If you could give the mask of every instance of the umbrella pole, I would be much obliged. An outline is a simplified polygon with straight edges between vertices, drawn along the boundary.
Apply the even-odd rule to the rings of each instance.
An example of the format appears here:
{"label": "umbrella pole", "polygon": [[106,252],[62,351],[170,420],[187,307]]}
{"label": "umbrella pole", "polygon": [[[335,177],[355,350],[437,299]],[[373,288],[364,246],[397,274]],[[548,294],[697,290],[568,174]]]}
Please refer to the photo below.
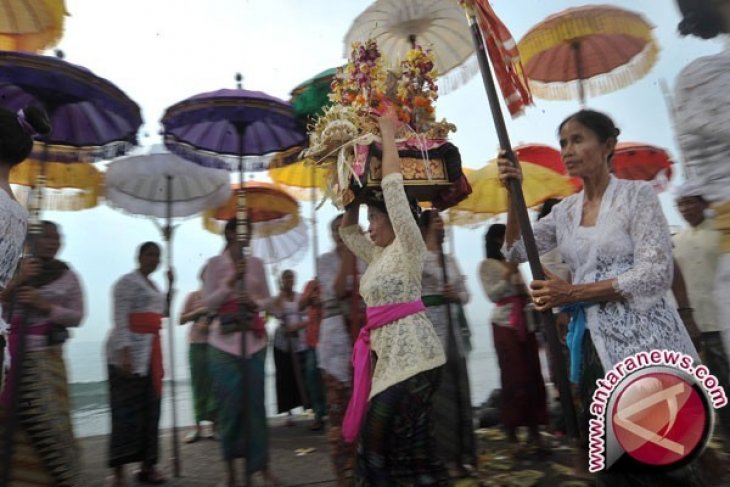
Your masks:
{"label": "umbrella pole", "polygon": [[[173,474],[178,479],[181,475],[181,469],[179,445],[176,395],[175,366],[174,325],[172,317],[172,284],[168,277],[168,287],[166,299],[166,314],[168,325],[168,344],[169,352],[171,400],[172,426],[172,452]],[[167,197],[166,206],[166,228],[164,233],[164,237],[167,245],[167,256],[166,254],[168,276],[172,271],[172,187],[172,175],[166,175],[166,193]]]}
{"label": "umbrella pole", "polygon": [[[244,445],[244,466],[243,470],[244,486],[249,487],[251,483],[250,456],[250,397],[252,393],[249,382],[249,366],[247,358],[247,333],[248,327],[247,312],[243,306],[239,305],[239,317],[242,328],[241,332],[240,349],[241,355],[240,362],[241,384],[243,395],[241,410]],[[245,261],[246,257],[246,249],[249,233],[246,191],[245,184],[245,170],[243,154],[244,127],[238,127],[239,143],[239,185],[236,216],[237,220],[237,240],[240,246],[240,253],[239,258]],[[245,298],[247,294],[245,286],[246,272],[244,271],[236,284],[239,298]]]}
{"label": "umbrella pole", "polygon": [[[453,345],[458,350],[464,349],[457,344],[460,334],[455,330],[451,305],[451,301],[446,296],[445,302],[448,331],[446,336],[448,341],[444,351],[447,356],[447,362],[443,368],[450,376],[445,380],[454,380],[457,386],[456,401],[459,414],[464,410],[463,392],[461,386],[461,381],[456,378],[455,375],[451,375],[452,370],[455,370],[457,366],[454,362],[449,362],[449,353],[452,349],[450,345],[451,341],[455,341]],[[449,282],[449,278],[447,265],[443,247],[443,242],[439,242],[438,250],[444,288]],[[459,437],[463,445],[463,429],[459,423]]]}
{"label": "umbrella pole", "polygon": [[585,88],[583,82],[583,68],[582,61],[580,53],[581,48],[580,44],[580,40],[577,39],[571,42],[571,48],[573,52],[576,65],[576,72],[578,87],[579,99],[581,108],[585,108],[586,103]]}
{"label": "umbrella pole", "polygon": [[[28,324],[29,306],[22,306],[17,335],[18,344],[15,356],[10,357],[14,364],[7,379],[10,383],[9,390],[10,404],[8,413],[4,438],[4,447],[2,469],[0,476],[0,486],[10,485],[13,462],[15,432],[20,422],[20,401],[22,394],[24,360],[27,346],[26,339]],[[30,257],[35,256],[37,240],[42,232],[42,226],[40,215],[46,176],[45,171],[48,158],[48,144],[44,142],[44,150],[40,166],[40,171],[36,179],[36,184],[31,199],[32,203],[29,222],[29,238],[28,247],[30,251]],[[15,305],[15,293],[12,297],[10,309],[10,318],[12,322],[13,309]],[[5,353],[10,353],[9,340],[5,349]]]}
{"label": "umbrella pole", "polygon": [[316,280],[318,277],[317,259],[318,257],[318,233],[316,209],[316,201],[317,189],[315,181],[316,181],[316,166],[312,165],[311,172],[311,211],[313,256],[313,274]]}
{"label": "umbrella pole", "polygon": [[[495,84],[487,57],[483,38],[473,11],[467,8],[467,15],[479,64],[501,149],[506,152],[507,156],[516,167],[519,163],[513,151],[502,112]],[[578,424],[566,367],[563,357],[562,350],[558,337],[553,313],[549,310],[541,313],[551,355],[556,368],[556,379],[568,437],[578,439]],[[515,211],[517,216],[533,277],[539,281],[545,278],[527,210],[521,185],[517,179],[510,179],[508,183]]]}

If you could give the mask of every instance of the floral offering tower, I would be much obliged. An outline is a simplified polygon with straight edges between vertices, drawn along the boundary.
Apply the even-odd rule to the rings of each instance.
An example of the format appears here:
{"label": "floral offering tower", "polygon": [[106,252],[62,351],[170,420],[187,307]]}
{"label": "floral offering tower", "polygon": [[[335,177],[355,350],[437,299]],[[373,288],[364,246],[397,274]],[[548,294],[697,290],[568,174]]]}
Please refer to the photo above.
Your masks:
{"label": "floral offering tower", "polygon": [[467,197],[471,190],[461,168],[461,159],[458,149],[448,141],[448,134],[457,128],[446,120],[436,121],[434,104],[438,97],[437,75],[431,52],[418,46],[409,51],[397,68],[388,70],[375,42],[371,40],[364,43],[354,43],[348,65],[339,69],[332,83],[331,106],[315,121],[310,131],[310,146],[304,153],[313,164],[327,168],[330,175],[329,196],[337,207],[342,208],[354,202],[362,202],[376,195],[379,190],[381,175],[381,151],[377,117],[389,106],[393,106],[401,122],[397,135],[397,142],[407,194],[421,201],[427,201],[440,210],[450,207]]}

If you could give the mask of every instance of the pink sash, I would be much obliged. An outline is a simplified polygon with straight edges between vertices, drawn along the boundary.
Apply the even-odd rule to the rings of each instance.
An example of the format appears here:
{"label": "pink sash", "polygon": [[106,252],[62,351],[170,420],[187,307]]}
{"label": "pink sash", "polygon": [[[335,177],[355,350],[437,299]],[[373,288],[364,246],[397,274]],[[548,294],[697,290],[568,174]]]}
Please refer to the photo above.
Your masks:
{"label": "pink sash", "polygon": [[520,341],[524,341],[527,337],[527,328],[524,313],[524,308],[527,303],[527,297],[518,295],[505,298],[494,303],[500,306],[510,305],[512,306],[509,318],[509,326],[517,332]]}
{"label": "pink sash", "polygon": [[343,423],[342,432],[345,442],[353,443],[358,436],[367,408],[372,380],[370,337],[370,331],[385,326],[405,317],[426,310],[421,300],[405,303],[400,303],[371,307],[366,309],[367,323],[361,330],[353,348],[353,392],[346,411]]}
{"label": "pink sash", "polygon": [[[15,395],[14,369],[18,361],[12,359],[17,357],[17,353],[20,343],[18,330],[20,325],[21,317],[17,316],[11,320],[11,327],[8,336],[6,353],[10,353],[11,363],[9,370],[7,370],[6,379],[2,392],[0,394],[0,406],[6,408],[10,407],[11,395]],[[53,324],[49,321],[41,324],[36,324],[32,326],[27,326],[26,331],[27,335],[43,336],[49,333]]]}

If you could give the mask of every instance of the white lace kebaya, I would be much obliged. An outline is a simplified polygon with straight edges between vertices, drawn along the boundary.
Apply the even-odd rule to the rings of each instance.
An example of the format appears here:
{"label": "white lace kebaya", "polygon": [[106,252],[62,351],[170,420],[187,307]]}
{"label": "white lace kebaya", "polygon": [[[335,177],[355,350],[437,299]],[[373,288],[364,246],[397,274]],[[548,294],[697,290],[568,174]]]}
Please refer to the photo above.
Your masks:
{"label": "white lace kebaya", "polygon": [[[616,290],[624,297],[622,301],[600,302],[586,308],[587,327],[604,369],[608,370],[627,356],[643,351],[666,349],[689,354],[697,359],[697,353],[677,312],[665,299],[673,277],[672,245],[668,226],[657,197],[651,186],[644,182],[621,180],[611,176],[609,184],[603,197],[596,225],[592,227],[581,227],[584,192],[572,195],[553,208],[551,214],[534,224],[534,233],[539,253],[543,254],[557,247],[571,270],[574,284],[592,283],[617,278]],[[526,260],[524,244],[521,239],[510,249],[504,249],[507,260],[522,262]]]}
{"label": "white lace kebaya", "polygon": [[[14,274],[22,253],[23,245],[27,231],[28,212],[4,190],[0,189],[0,288],[4,288],[8,283]],[[0,335],[6,335],[8,327],[2,317],[2,309],[0,305]],[[6,352],[6,360],[10,359]]]}
{"label": "white lace kebaya", "polygon": [[[368,238],[362,234],[358,224],[340,228],[340,234],[346,244],[356,256],[369,264],[360,281],[360,292],[367,306],[376,306],[411,302],[421,299],[423,266],[426,247],[417,224],[410,211],[403,185],[403,177],[399,172],[384,176],[381,183],[388,212],[395,234],[395,240],[386,247],[378,247]],[[370,395],[370,399],[389,387],[425,371],[444,365],[446,359],[441,342],[425,312],[419,312],[393,322],[387,326],[373,330],[371,334],[371,349],[377,356]]]}

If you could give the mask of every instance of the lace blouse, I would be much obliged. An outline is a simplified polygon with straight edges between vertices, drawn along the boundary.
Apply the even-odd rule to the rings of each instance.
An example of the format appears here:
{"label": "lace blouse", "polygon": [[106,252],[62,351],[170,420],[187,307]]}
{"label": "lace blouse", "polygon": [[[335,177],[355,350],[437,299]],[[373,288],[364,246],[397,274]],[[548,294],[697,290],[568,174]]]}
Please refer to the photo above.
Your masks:
{"label": "lace blouse", "polygon": [[[542,254],[557,247],[571,270],[574,284],[590,283],[617,278],[616,290],[624,297],[622,301],[592,303],[586,308],[587,326],[604,368],[608,370],[625,357],[638,352],[656,349],[666,349],[690,354],[697,359],[697,354],[675,308],[667,302],[666,296],[671,285],[673,270],[672,245],[668,226],[657,197],[651,186],[644,182],[622,180],[612,177],[602,200],[596,225],[591,228],[581,227],[584,192],[570,196],[554,207],[552,213],[533,225],[538,251]],[[511,249],[505,249],[505,255],[510,261],[526,261],[525,246],[520,239]]]}
{"label": "lace blouse", "polygon": [[686,162],[689,178],[696,178],[703,182],[705,200],[716,203],[730,201],[730,39],[726,39],[724,50],[716,55],[702,57],[694,61],[682,70],[677,79],[675,90],[675,126],[678,142]]}
{"label": "lace blouse", "polygon": [[[394,241],[386,247],[379,247],[362,234],[359,227],[355,225],[340,228],[340,233],[346,245],[360,258],[369,264],[361,279],[360,292],[367,306],[376,306],[410,302],[421,299],[423,265],[426,248],[417,224],[410,211],[403,185],[403,178],[399,172],[384,177],[381,184],[388,213],[396,236]],[[389,387],[425,371],[435,368],[445,363],[445,355],[440,341],[431,323],[423,311],[396,321],[371,333],[371,349],[377,356],[370,397],[371,398]]]}
{"label": "lace blouse", "polygon": [[[28,212],[4,190],[0,189],[0,289],[6,286],[15,272],[19,260],[22,254],[23,244],[27,231]],[[0,304],[0,335],[4,335],[7,331],[7,325],[2,317],[2,308]]]}

